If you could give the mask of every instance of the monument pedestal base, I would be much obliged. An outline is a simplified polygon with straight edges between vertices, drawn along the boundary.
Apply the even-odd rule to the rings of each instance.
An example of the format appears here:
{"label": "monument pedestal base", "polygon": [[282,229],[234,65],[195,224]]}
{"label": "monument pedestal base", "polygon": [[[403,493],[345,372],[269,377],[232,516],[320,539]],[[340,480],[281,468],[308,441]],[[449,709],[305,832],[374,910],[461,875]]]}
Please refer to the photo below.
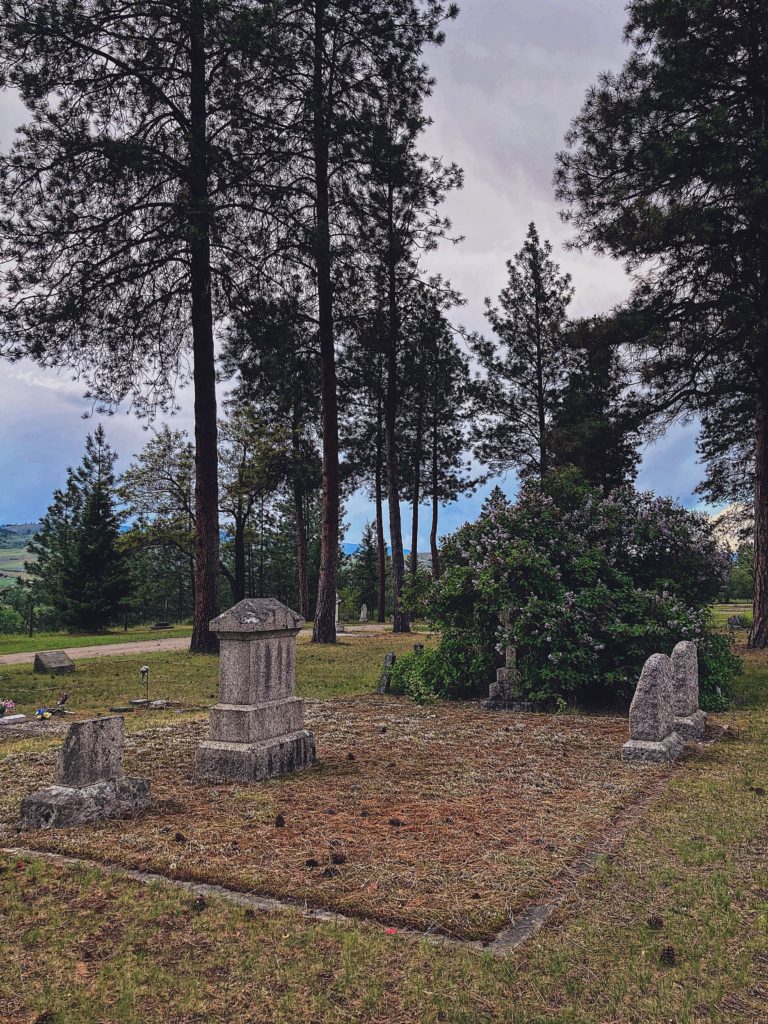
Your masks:
{"label": "monument pedestal base", "polygon": [[683,740],[676,732],[672,732],[661,741],[630,740],[622,747],[622,760],[627,761],[660,763],[675,760],[681,756],[684,746]]}
{"label": "monument pedestal base", "polygon": [[144,809],[150,804],[150,783],[147,779],[123,777],[82,787],[52,786],[32,793],[22,801],[21,812],[22,825],[27,828],[48,829],[82,825],[102,819],[126,817]]}
{"label": "monument pedestal base", "polygon": [[316,762],[315,735],[304,729],[256,743],[231,742],[212,740],[204,741],[197,750],[195,776],[196,780],[210,782],[257,782],[312,767]]}
{"label": "monument pedestal base", "polygon": [[692,715],[684,717],[675,717],[675,732],[687,741],[695,741],[703,738],[706,732],[707,722],[707,716],[705,712],[698,710]]}

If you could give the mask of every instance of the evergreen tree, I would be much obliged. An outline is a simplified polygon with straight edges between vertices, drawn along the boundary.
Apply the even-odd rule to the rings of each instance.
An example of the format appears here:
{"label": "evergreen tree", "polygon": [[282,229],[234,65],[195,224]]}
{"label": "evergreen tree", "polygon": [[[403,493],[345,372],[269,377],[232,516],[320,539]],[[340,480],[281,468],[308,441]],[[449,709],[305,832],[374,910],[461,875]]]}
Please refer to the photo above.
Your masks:
{"label": "evergreen tree", "polygon": [[260,147],[266,62],[277,53],[262,6],[236,0],[170,0],[162,4],[142,1],[72,0],[42,4],[33,0],[4,0],[0,25],[0,77],[17,90],[32,116],[0,164],[1,254],[4,271],[0,351],[13,357],[30,356],[45,364],[73,366],[90,385],[89,394],[111,404],[130,394],[141,412],[169,403],[190,350],[195,403],[196,513],[196,610],[191,650],[202,652],[218,649],[207,623],[218,613],[219,559],[214,323],[222,318],[259,251],[256,170],[270,178],[269,158]]}
{"label": "evergreen tree", "polygon": [[567,331],[568,367],[559,405],[552,419],[550,434],[553,467],[560,468],[570,465],[577,467],[590,485],[602,488],[605,493],[634,480],[640,458],[638,450],[639,436],[636,424],[639,410],[629,389],[628,373],[614,336],[614,328],[610,320],[595,318],[573,322]]}
{"label": "evergreen tree", "polygon": [[378,554],[374,526],[370,523],[366,523],[362,534],[360,543],[351,560],[351,569],[350,576],[359,595],[360,604],[365,603],[371,615],[378,601]]}
{"label": "evergreen tree", "polygon": [[[670,418],[698,411],[704,422],[703,451],[710,462],[712,494],[751,494],[754,506],[755,598],[750,647],[768,645],[768,171],[766,161],[768,74],[768,11],[762,0],[693,0],[629,0],[626,38],[633,49],[620,74],[604,74],[590,92],[567,138],[569,149],[558,158],[557,192],[568,205],[566,217],[577,229],[576,243],[624,259],[637,280],[631,308],[637,319],[635,352],[644,381],[660,415]],[[737,457],[733,470],[727,465],[734,451]]]}
{"label": "evergreen tree", "polygon": [[224,374],[237,377],[238,383],[231,396],[232,409],[249,409],[265,431],[282,431],[287,439],[284,473],[293,499],[298,587],[297,610],[306,618],[310,617],[308,544],[306,514],[307,497],[322,483],[319,452],[320,400],[317,385],[319,370],[317,329],[307,297],[295,287],[286,293],[275,296],[254,295],[237,310],[226,336],[222,365]]}
{"label": "evergreen tree", "polygon": [[87,632],[100,631],[117,620],[130,593],[131,581],[125,555],[118,541],[123,517],[116,508],[114,465],[117,457],[106,441],[103,429],[100,424],[92,435],[88,435],[82,464],[75,470],[68,469],[66,489],[57,492],[29,549],[38,560],[27,564],[27,569],[48,596],[56,602],[69,629]]}
{"label": "evergreen tree", "polygon": [[469,360],[457,343],[442,307],[456,301],[456,297],[436,278],[428,288],[420,289],[410,306],[406,322],[408,343],[407,384],[403,402],[401,434],[406,452],[405,464],[410,469],[405,481],[412,508],[412,526],[410,572],[414,577],[418,570],[419,502],[428,498],[431,506],[430,545],[433,577],[439,578],[440,566],[437,538],[440,506],[457,499],[459,494],[471,494],[483,479],[471,473],[468,461],[471,384]]}
{"label": "evergreen tree", "polygon": [[499,308],[486,299],[486,315],[500,343],[479,337],[474,338],[473,349],[485,375],[476,385],[476,425],[473,434],[477,456],[496,473],[515,468],[524,476],[543,476],[551,468],[553,455],[550,434],[553,419],[559,408],[566,381],[568,358],[564,337],[567,308],[572,296],[571,280],[551,258],[552,248],[548,241],[541,242],[535,224],[531,223],[522,249],[507,263],[508,283],[499,296]]}

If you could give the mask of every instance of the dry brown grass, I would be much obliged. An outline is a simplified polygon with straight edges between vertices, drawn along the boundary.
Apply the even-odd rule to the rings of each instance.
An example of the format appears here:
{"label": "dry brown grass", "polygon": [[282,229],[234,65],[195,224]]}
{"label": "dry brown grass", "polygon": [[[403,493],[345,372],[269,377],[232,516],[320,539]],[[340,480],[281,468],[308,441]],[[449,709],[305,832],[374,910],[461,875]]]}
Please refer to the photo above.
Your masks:
{"label": "dry brown grass", "polygon": [[0,838],[8,845],[21,845],[159,872],[174,877],[216,883],[384,921],[466,937],[488,938],[531,901],[544,897],[558,875],[608,827],[615,814],[676,769],[623,766],[618,755],[626,734],[626,721],[621,718],[492,714],[466,703],[421,708],[398,698],[369,696],[308,703],[308,725],[317,732],[320,765],[310,772],[254,786],[194,784],[191,778],[195,747],[207,732],[204,720],[135,733],[128,740],[127,771],[153,779],[153,806],[137,819],[47,833],[17,833],[18,805],[25,792],[52,781],[54,751],[20,752],[0,765]]}

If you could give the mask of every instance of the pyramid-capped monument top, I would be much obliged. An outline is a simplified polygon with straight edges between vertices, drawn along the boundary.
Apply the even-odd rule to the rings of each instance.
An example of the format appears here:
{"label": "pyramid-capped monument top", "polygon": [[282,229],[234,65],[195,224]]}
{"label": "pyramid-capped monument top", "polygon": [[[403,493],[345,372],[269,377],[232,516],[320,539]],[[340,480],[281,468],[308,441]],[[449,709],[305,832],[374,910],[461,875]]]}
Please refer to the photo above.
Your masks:
{"label": "pyramid-capped monument top", "polygon": [[212,620],[209,625],[210,630],[219,635],[265,633],[285,631],[298,631],[306,623],[302,617],[274,598],[247,598]]}

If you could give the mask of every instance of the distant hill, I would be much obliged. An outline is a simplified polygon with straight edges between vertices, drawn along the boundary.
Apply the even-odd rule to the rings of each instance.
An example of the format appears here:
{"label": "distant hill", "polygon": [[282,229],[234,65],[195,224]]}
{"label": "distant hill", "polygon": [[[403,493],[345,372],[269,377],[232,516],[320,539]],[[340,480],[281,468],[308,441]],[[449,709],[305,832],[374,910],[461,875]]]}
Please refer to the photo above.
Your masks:
{"label": "distant hill", "polygon": [[26,523],[24,524],[6,524],[0,525],[0,589],[14,585],[17,579],[28,579],[27,575],[24,570],[24,563],[31,559],[27,547],[32,536],[39,527],[39,523]]}

